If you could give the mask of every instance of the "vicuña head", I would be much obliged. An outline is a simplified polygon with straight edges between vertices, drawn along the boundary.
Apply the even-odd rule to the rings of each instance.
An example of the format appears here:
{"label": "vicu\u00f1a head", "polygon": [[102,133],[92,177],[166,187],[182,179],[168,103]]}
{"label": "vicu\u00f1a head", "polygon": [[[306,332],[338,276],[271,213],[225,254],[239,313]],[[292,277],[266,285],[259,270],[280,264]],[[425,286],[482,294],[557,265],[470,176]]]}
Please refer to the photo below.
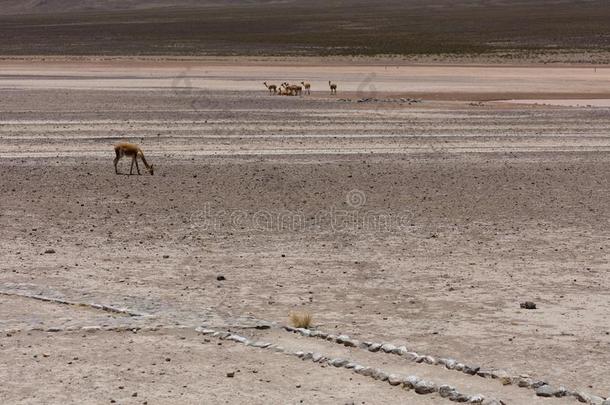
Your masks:
{"label": "vicu\u00f1a head", "polygon": [[139,168],[137,160],[139,157],[151,175],[154,175],[154,166],[148,164],[141,149],[138,145],[129,143],[119,143],[114,146],[116,156],[114,160],[115,173],[119,175],[118,168],[118,163],[120,159],[126,156],[132,158],[130,171],[130,175],[133,174],[133,170],[134,162],[136,167],[138,176],[141,174]]}

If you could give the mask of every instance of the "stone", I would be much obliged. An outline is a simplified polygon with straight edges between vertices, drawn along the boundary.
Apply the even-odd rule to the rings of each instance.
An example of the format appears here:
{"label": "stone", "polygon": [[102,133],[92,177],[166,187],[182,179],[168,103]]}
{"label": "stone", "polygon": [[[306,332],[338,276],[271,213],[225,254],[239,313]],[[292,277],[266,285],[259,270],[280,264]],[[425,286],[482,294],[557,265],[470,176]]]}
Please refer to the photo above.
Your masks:
{"label": "stone", "polygon": [[535,303],[530,301],[528,301],[520,303],[520,308],[525,309],[532,310],[537,309],[537,307]]}
{"label": "stone", "polygon": [[349,363],[349,361],[345,359],[339,358],[335,358],[330,361],[329,364],[335,367],[343,367]]}
{"label": "stone", "polygon": [[436,359],[434,357],[430,356],[424,356],[423,358],[423,362],[427,364],[433,365],[436,364]]}
{"label": "stone", "polygon": [[584,392],[577,392],[573,394],[575,397],[579,402],[586,403],[590,402],[590,396]]}
{"label": "stone", "polygon": [[532,387],[533,383],[533,381],[531,378],[527,377],[520,377],[517,379],[517,383],[518,387],[527,388],[528,388]]}
{"label": "stone", "polygon": [[464,366],[463,372],[470,375],[475,375],[480,369],[480,367],[476,366]]}
{"label": "stone", "polygon": [[564,397],[568,395],[568,389],[562,386],[561,385],[558,389],[556,394],[554,395],[557,397]]}
{"label": "stone", "polygon": [[226,340],[234,341],[239,343],[246,344],[248,343],[248,339],[244,337],[237,335],[231,335],[227,337]]}
{"label": "stone", "polygon": [[305,361],[307,360],[311,360],[313,356],[313,353],[311,352],[307,352],[300,358]]}
{"label": "stone", "polygon": [[462,371],[464,370],[466,366],[462,363],[458,363],[456,364],[454,369],[458,371]]}
{"label": "stone", "polygon": [[415,376],[409,376],[404,379],[403,380],[403,384],[405,387],[406,388],[415,388],[416,384],[420,382],[421,381],[420,378],[419,378]]}
{"label": "stone", "polygon": [[225,281],[226,279],[227,278],[223,275],[218,275],[216,278],[217,281]]}
{"label": "stone", "polygon": [[312,361],[317,363],[318,362],[323,359],[324,359],[324,356],[322,354],[318,353],[313,353],[312,356]]}
{"label": "stone", "polygon": [[413,352],[408,352],[401,356],[408,360],[412,361],[416,361],[419,357],[419,356],[417,353]]}
{"label": "stone", "polygon": [[235,376],[235,372],[228,372],[226,375],[227,377],[232,378]]}
{"label": "stone", "polygon": [[375,372],[375,370],[370,367],[365,367],[357,371],[358,374],[369,377],[373,376],[373,375]]}
{"label": "stone", "polygon": [[257,341],[255,342],[250,342],[250,346],[258,348],[268,348],[272,344],[268,342]]}
{"label": "stone", "polygon": [[436,387],[434,383],[428,381],[422,380],[415,384],[414,388],[416,393],[419,394],[423,395],[432,393],[436,391]]}
{"label": "stone", "polygon": [[544,385],[537,388],[536,388],[535,392],[537,396],[544,397],[553,397],[558,393],[558,389],[552,386],[548,385]]}
{"label": "stone", "polygon": [[339,335],[336,340],[337,343],[341,343],[341,344],[345,342],[346,341],[350,340],[350,337],[346,335]]}
{"label": "stone", "polygon": [[344,368],[349,369],[354,369],[357,364],[358,363],[350,362],[344,366]]}
{"label": "stone", "polygon": [[397,349],[395,348],[397,347],[392,344],[388,343],[381,345],[381,350],[386,353],[390,353],[394,350]]}
{"label": "stone", "polygon": [[404,346],[400,346],[396,348],[391,352],[394,354],[398,354],[396,355],[404,356],[407,352],[408,354],[408,349]]}
{"label": "stone", "polygon": [[457,364],[458,364],[456,360],[452,359],[443,359],[445,360],[445,364],[444,364],[447,369],[451,370],[455,369]]}
{"label": "stone", "polygon": [[469,397],[468,403],[475,404],[480,404],[484,401],[485,397],[479,394],[478,394]]}
{"label": "stone", "polygon": [[604,401],[605,403],[604,399],[595,395],[590,395],[590,398],[589,403],[593,405],[603,405]]}
{"label": "stone", "polygon": [[376,352],[379,351],[382,346],[381,344],[377,343],[372,343],[368,348],[368,350],[372,352]]}
{"label": "stone", "polygon": [[355,372],[359,374],[361,371],[365,369],[365,367],[361,365],[357,364],[358,365],[355,365],[353,369],[354,371]]}
{"label": "stone", "polygon": [[481,369],[475,374],[478,376],[484,378],[492,378],[492,370],[488,369]]}
{"label": "stone", "polygon": [[463,403],[468,402],[469,400],[469,396],[466,395],[458,392],[456,391],[457,392],[453,393],[449,396],[449,400],[454,402]]}
{"label": "stone", "polygon": [[402,382],[402,378],[399,376],[395,374],[390,374],[388,377],[388,383],[393,386],[396,386],[401,384]]}
{"label": "stone", "polygon": [[449,385],[441,385],[439,388],[439,395],[443,398],[448,398],[452,393],[456,392],[456,388],[453,387]]}
{"label": "stone", "polygon": [[57,252],[53,249],[47,249],[43,252],[46,254],[54,254]]}
{"label": "stone", "polygon": [[389,376],[387,373],[379,369],[375,369],[373,374],[372,377],[377,380],[382,381],[384,381],[388,380]]}
{"label": "stone", "polygon": [[536,389],[542,386],[547,385],[548,385],[545,381],[539,380],[534,380],[532,384],[532,388]]}
{"label": "stone", "polygon": [[261,321],[260,321],[255,325],[255,329],[260,330],[266,330],[271,328],[271,324],[267,322]]}

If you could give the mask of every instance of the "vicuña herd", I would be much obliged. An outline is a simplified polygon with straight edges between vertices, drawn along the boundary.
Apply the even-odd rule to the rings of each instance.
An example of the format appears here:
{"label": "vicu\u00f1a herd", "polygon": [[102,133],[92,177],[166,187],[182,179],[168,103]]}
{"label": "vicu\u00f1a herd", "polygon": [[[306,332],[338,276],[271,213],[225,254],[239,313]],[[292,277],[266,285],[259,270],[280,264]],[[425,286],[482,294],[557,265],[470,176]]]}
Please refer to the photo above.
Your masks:
{"label": "vicu\u00f1a herd", "polygon": [[[139,176],[141,174],[138,163],[138,158],[141,159],[148,172],[152,175],[154,174],[154,169],[153,164],[149,165],[145,158],[142,150],[138,145],[129,143],[119,143],[114,146],[115,154],[114,165],[116,174],[119,174],[118,167],[118,163],[123,157],[127,157],[131,158],[130,176],[133,172],[134,163]],[[294,85],[287,82],[282,83],[279,87],[274,84],[263,83],[268,90],[270,94],[297,96],[302,95],[304,90],[305,94],[311,94],[311,84],[303,81],[302,80],[301,85]],[[331,81],[329,81],[330,94],[337,94],[337,85]]]}
{"label": "vicu\u00f1a herd", "polygon": [[[274,84],[269,84],[265,81],[266,82],[262,82],[269,92],[271,94],[292,96],[296,96],[305,94],[310,95],[311,93],[311,84],[307,82],[302,81],[300,85],[296,85],[286,82],[282,83],[279,87]],[[337,84],[329,81],[330,94],[337,94]]]}

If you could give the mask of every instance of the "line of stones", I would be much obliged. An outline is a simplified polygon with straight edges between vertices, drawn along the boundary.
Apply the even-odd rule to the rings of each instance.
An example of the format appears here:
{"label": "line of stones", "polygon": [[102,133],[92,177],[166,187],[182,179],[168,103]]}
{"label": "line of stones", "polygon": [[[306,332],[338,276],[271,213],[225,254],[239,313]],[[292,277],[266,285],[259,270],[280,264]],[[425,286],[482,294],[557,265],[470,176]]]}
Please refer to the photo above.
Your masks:
{"label": "line of stones", "polygon": [[487,405],[506,405],[503,401],[487,398],[482,395],[468,395],[459,392],[456,388],[449,385],[438,385],[431,381],[424,380],[416,376],[404,376],[388,373],[380,369],[365,366],[343,358],[330,358],[316,352],[300,351],[291,351],[279,345],[261,341],[252,341],[245,337],[228,332],[215,330],[202,327],[194,329],[201,334],[246,345],[252,347],[269,350],[274,352],[296,357],[304,361],[311,361],[322,366],[326,365],[351,370],[357,374],[387,383],[392,386],[399,386],[408,390],[413,389],[416,393],[421,395],[437,393],[442,397],[454,402]]}
{"label": "line of stones", "polygon": [[0,295],[21,297],[22,298],[27,298],[42,301],[65,305],[74,306],[87,307],[98,310],[135,317],[141,317],[148,316],[145,314],[137,313],[125,308],[118,308],[111,306],[102,304],[74,302],[40,295],[36,295],[13,292],[0,291]]}
{"label": "line of stones", "polygon": [[495,369],[485,369],[478,366],[468,365],[449,358],[436,358],[432,356],[419,354],[413,351],[409,351],[405,346],[396,346],[390,343],[378,343],[353,339],[346,335],[335,335],[316,330],[283,326],[286,331],[297,333],[303,336],[318,338],[350,347],[355,347],[373,352],[379,352],[398,355],[407,360],[420,363],[443,366],[447,369],[465,373],[470,375],[499,380],[502,385],[509,385],[513,384],[519,387],[533,389],[538,396],[545,397],[561,397],[572,396],[580,402],[595,405],[610,405],[610,396],[606,399],[585,392],[570,390],[564,387],[555,388],[543,380],[536,380],[525,374],[514,376],[503,370]]}

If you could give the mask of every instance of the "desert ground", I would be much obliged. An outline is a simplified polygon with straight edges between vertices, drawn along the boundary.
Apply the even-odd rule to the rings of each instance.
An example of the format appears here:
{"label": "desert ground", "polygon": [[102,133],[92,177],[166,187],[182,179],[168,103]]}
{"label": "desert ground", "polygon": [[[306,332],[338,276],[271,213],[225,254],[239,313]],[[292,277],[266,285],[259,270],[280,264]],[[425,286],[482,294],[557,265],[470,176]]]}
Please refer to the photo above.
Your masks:
{"label": "desert ground", "polygon": [[[573,395],[543,399],[533,389],[519,387],[519,378],[581,393],[583,402],[600,403],[610,395],[610,226],[610,70],[609,66],[408,65],[309,59],[305,62],[225,59],[157,61],[144,58],[130,60],[44,59],[32,57],[0,60],[0,192],[0,402],[4,404],[118,403],[123,404],[400,404],[451,403],[438,392],[426,395],[322,361],[312,361],[308,352],[454,387],[467,395],[482,394],[490,404],[574,404],[580,401]],[[156,172],[151,177],[140,162],[141,175],[130,176],[128,158],[120,162],[121,175],[115,175],[113,145],[121,140],[139,143]],[[359,340],[354,347],[284,329],[295,310],[313,314],[313,331]],[[269,95],[262,83],[311,81],[313,94],[294,97]],[[377,352],[364,342],[391,343],[436,360],[419,363],[407,355]],[[476,375],[460,372],[437,362],[448,358],[481,368]],[[505,371],[510,379],[487,378],[493,369]],[[227,331],[248,339],[249,345],[222,334]],[[338,95],[329,94],[328,80],[338,83]],[[519,307],[525,300],[537,303],[534,311]],[[252,342],[265,342],[272,347],[258,347]]]}

